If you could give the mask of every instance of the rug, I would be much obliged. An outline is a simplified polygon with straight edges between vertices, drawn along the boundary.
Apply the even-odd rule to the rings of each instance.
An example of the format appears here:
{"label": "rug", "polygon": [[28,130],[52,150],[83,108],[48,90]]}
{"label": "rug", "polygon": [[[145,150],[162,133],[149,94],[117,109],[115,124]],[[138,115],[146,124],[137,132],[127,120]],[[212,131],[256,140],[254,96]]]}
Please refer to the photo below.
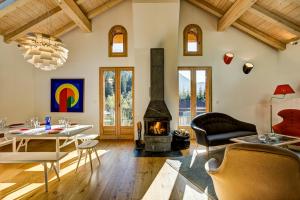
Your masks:
{"label": "rug", "polygon": [[[182,157],[175,158],[171,158],[166,161],[168,164],[176,170],[194,185],[204,192],[212,199],[217,200],[217,197],[215,193],[212,180],[205,170],[205,164],[207,160],[211,158],[216,158],[219,163],[221,163],[223,159],[225,150],[223,147],[222,149],[211,151],[208,159],[206,153],[202,153],[197,155],[196,154]],[[180,166],[178,165],[178,161],[180,161]]]}
{"label": "rug", "polygon": [[164,152],[150,152],[146,151],[143,149],[135,149],[134,152],[134,156],[137,157],[168,157],[172,158],[174,157],[178,157],[182,156],[182,154],[180,150],[176,151]]}

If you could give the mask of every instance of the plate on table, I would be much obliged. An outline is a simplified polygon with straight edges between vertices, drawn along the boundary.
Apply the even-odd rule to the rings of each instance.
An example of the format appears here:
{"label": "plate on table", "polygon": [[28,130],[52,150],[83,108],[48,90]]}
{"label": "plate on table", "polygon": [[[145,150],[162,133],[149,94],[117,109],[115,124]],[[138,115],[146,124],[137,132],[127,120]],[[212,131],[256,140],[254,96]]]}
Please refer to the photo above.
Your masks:
{"label": "plate on table", "polygon": [[16,134],[22,134],[24,132],[20,131],[13,131],[11,132],[8,133],[15,135]]}
{"label": "plate on table", "polygon": [[20,129],[14,130],[9,133],[14,134],[20,134],[24,133],[24,131],[30,130],[27,128],[22,128]]}
{"label": "plate on table", "polygon": [[49,129],[48,134],[58,134],[59,133],[64,129],[60,128],[55,128],[50,130]]}
{"label": "plate on table", "polygon": [[57,131],[61,131],[65,129],[62,128],[54,128],[50,130]]}
{"label": "plate on table", "polygon": [[8,125],[9,128],[13,128],[21,126],[24,126],[24,123],[14,123],[16,124],[12,124]]}
{"label": "plate on table", "polygon": [[27,128],[23,128],[19,129],[19,131],[26,131],[30,129]]}

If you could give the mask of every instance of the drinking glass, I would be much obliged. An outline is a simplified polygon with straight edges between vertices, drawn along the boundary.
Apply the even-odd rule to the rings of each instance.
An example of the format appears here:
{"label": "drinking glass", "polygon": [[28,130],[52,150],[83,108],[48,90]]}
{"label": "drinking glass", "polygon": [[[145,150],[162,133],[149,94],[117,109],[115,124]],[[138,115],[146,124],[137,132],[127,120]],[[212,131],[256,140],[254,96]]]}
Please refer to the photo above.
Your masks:
{"label": "drinking glass", "polygon": [[4,127],[4,121],[1,117],[0,119],[0,129],[1,131]]}
{"label": "drinking glass", "polygon": [[58,120],[59,125],[63,126],[64,128],[66,123],[66,118],[61,118],[63,119]]}
{"label": "drinking glass", "polygon": [[4,129],[6,127],[7,123],[7,118],[5,117],[1,118],[0,119],[0,129]]}
{"label": "drinking glass", "polygon": [[258,140],[264,143],[268,142],[267,141],[267,136],[264,134],[259,134],[258,136]]}
{"label": "drinking glass", "polygon": [[65,119],[65,128],[69,128],[70,126],[70,120],[69,119]]}
{"label": "drinking glass", "polygon": [[35,120],[34,121],[34,128],[39,128],[40,127],[40,123],[38,119],[37,119]]}

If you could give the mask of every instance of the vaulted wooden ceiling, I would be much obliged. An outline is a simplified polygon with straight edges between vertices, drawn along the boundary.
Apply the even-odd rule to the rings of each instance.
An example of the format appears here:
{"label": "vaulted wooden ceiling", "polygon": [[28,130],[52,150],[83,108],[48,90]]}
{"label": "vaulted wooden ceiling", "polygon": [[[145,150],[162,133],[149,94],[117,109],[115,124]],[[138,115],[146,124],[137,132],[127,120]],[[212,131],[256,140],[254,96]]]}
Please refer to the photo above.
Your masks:
{"label": "vaulted wooden ceiling", "polygon": [[4,41],[8,42],[16,40],[21,37],[30,32],[38,32],[51,34],[58,37],[75,28],[78,27],[85,32],[92,32],[92,18],[97,16],[125,0],[51,0],[16,0],[8,6],[0,10],[0,34],[4,36]]}
{"label": "vaulted wooden ceiling", "polygon": [[248,34],[275,49],[282,50],[286,49],[287,44],[300,39],[300,0],[186,0],[197,7],[206,11],[219,18],[217,29],[219,31],[225,31],[230,25]]}
{"label": "vaulted wooden ceiling", "polygon": [[[185,0],[188,2],[206,11],[219,18],[217,31],[225,31],[228,27],[232,26],[244,32],[277,50],[285,50],[287,44],[300,39],[300,0]],[[23,36],[29,32],[36,32],[49,33],[58,37],[77,27],[78,27],[84,32],[92,32],[92,18],[93,18],[125,0],[6,0],[13,2],[1,10],[1,6],[5,1],[0,1],[0,34],[4,36],[4,40],[8,42],[16,40]]]}

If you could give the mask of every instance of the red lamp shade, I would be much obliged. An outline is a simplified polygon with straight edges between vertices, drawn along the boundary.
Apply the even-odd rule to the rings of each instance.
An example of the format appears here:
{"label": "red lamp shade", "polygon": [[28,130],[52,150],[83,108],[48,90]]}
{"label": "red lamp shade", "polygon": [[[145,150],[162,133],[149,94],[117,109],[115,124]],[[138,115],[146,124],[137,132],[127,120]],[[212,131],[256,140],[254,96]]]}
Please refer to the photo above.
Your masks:
{"label": "red lamp shade", "polygon": [[275,90],[274,93],[274,95],[283,95],[295,93],[295,92],[289,84],[285,84],[283,85],[278,85]]}
{"label": "red lamp shade", "polygon": [[228,65],[228,63],[229,65],[234,57],[234,54],[230,52],[228,52],[224,54],[224,63]]}

